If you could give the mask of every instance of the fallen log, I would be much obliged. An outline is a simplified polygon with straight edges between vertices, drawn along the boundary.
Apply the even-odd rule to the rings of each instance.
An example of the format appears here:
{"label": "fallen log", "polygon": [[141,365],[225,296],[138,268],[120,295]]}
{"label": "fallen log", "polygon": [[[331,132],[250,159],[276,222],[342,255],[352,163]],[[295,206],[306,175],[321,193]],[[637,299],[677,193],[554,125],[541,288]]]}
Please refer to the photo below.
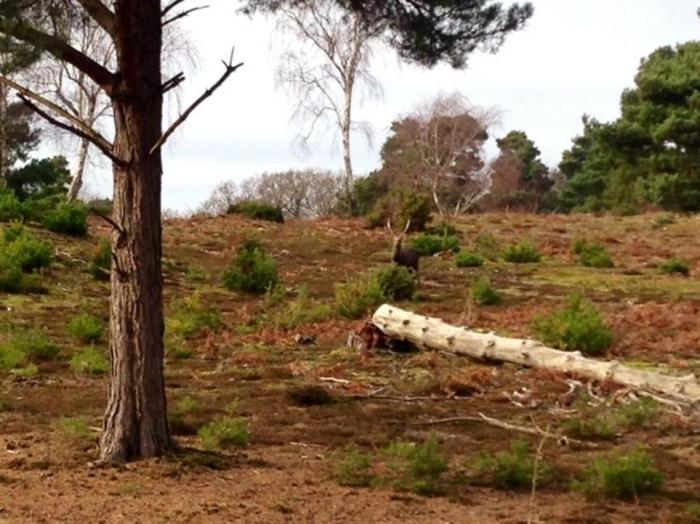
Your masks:
{"label": "fallen log", "polygon": [[373,315],[372,322],[385,336],[407,341],[416,346],[485,361],[507,362],[529,367],[556,370],[600,381],[611,381],[618,384],[657,393],[695,407],[700,406],[700,383],[694,375],[679,377],[627,367],[617,361],[603,361],[585,357],[579,352],[563,351],[547,347],[536,340],[508,338],[489,333],[481,333],[467,328],[451,325],[439,319],[421,316],[385,303]]}

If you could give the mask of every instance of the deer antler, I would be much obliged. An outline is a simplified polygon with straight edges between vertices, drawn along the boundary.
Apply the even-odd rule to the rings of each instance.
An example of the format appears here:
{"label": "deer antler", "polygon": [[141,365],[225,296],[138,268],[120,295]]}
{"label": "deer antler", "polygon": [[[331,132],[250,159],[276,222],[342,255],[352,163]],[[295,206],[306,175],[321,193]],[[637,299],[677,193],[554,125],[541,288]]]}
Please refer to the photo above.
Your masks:
{"label": "deer antler", "polygon": [[394,234],[391,224],[391,219],[390,217],[387,221],[387,228],[390,232],[393,236]]}
{"label": "deer antler", "polygon": [[403,235],[405,235],[407,233],[409,229],[411,224],[411,220],[409,218],[406,223],[406,225],[402,234]]}

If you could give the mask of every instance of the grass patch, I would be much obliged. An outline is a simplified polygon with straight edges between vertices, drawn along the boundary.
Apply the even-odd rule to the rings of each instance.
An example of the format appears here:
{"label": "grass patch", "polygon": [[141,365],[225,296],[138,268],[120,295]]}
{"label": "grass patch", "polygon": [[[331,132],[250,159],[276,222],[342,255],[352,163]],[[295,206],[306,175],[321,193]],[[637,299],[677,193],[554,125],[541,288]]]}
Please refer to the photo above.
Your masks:
{"label": "grass patch", "polygon": [[77,374],[94,375],[104,374],[109,371],[109,362],[103,353],[94,347],[90,347],[82,350],[73,355],[70,361],[70,370]]}
{"label": "grass patch", "polygon": [[675,258],[672,258],[658,266],[662,273],[669,274],[680,274],[684,276],[689,276],[690,272],[690,264],[686,261]]}
{"label": "grass patch", "polygon": [[649,398],[643,398],[636,401],[616,407],[605,405],[601,405],[590,408],[582,408],[580,415],[569,418],[563,425],[564,430],[573,437],[583,439],[597,439],[610,440],[615,438],[623,429],[638,428],[643,428],[658,416],[660,410],[657,402]]}
{"label": "grass patch", "polygon": [[277,285],[279,281],[277,263],[265,250],[260,244],[254,241],[247,241],[240,247],[237,257],[225,271],[223,275],[223,282],[226,289],[241,291],[254,294],[262,294]]}
{"label": "grass patch", "polygon": [[432,495],[440,493],[442,489],[439,483],[441,476],[448,468],[448,463],[446,459],[441,453],[438,441],[434,438],[430,438],[420,445],[410,442],[399,441],[389,444],[381,453],[383,464],[383,475],[377,478],[377,484],[387,484],[400,491],[408,491],[423,495]]}
{"label": "grass patch", "polygon": [[611,346],[614,338],[612,330],[604,322],[601,315],[594,304],[584,299],[579,293],[570,297],[566,307],[549,315],[535,319],[531,326],[533,331],[543,343],[561,349],[571,351],[579,351],[586,355],[602,355]]}
{"label": "grass patch", "polygon": [[574,242],[572,251],[579,256],[579,261],[584,267],[599,268],[611,268],[615,266],[615,264],[604,246],[596,242],[590,242],[580,239]]}
{"label": "grass patch", "polygon": [[647,494],[658,493],[664,484],[664,476],[657,468],[652,457],[644,447],[639,446],[627,452],[621,451],[615,452],[604,458],[596,460],[584,471],[580,479],[576,480],[572,483],[572,489],[582,492],[590,497],[606,497],[627,499],[634,498]]}
{"label": "grass patch", "polygon": [[506,262],[519,264],[528,263],[539,263],[541,259],[541,255],[537,247],[532,243],[528,241],[521,241],[521,242],[508,246],[502,250],[501,255]]}
{"label": "grass patch", "polygon": [[29,379],[35,377],[39,374],[39,370],[37,364],[31,364],[21,368],[14,369],[10,372],[16,377],[24,379]]}
{"label": "grass patch", "polygon": [[373,474],[372,459],[370,455],[354,445],[350,445],[334,454],[333,459],[333,475],[335,479],[341,486],[354,487],[369,487],[375,479]]}
{"label": "grass patch", "polygon": [[466,250],[462,250],[456,255],[455,260],[456,266],[462,268],[468,268],[481,267],[484,263],[484,258],[480,255],[478,253]]}
{"label": "grass patch", "polygon": [[247,421],[243,418],[225,418],[211,422],[199,429],[198,435],[203,447],[208,450],[229,448],[235,446],[243,446],[248,443],[250,436]]}
{"label": "grass patch", "polygon": [[[521,440],[512,441],[510,450],[496,453],[482,453],[476,463],[476,468],[480,476],[488,483],[501,489],[523,489],[531,487],[535,470],[535,457],[528,442]],[[551,466],[545,462],[539,461],[537,472],[539,485],[545,483],[551,475]]]}
{"label": "grass patch", "polygon": [[172,334],[186,339],[194,337],[206,330],[210,330],[214,331],[222,327],[222,323],[219,312],[214,309],[204,306],[201,299],[198,295],[193,295],[189,297],[175,301],[172,308],[172,313],[167,320],[167,325],[168,331]]}
{"label": "grass patch", "polygon": [[474,241],[475,251],[486,259],[494,261],[498,259],[501,249],[501,245],[497,238],[491,233],[486,232],[478,234]]}
{"label": "grass patch", "polygon": [[308,286],[302,285],[299,290],[296,299],[287,304],[286,308],[276,313],[273,317],[273,322],[277,328],[290,329],[300,325],[309,324],[323,321],[332,317],[335,313],[332,307],[324,304],[313,304],[310,294]]}
{"label": "grass patch", "polygon": [[36,329],[17,332],[5,346],[9,346],[15,350],[15,354],[21,353],[34,362],[48,361],[54,359],[60,354],[60,350],[58,346],[52,342],[44,332]]}
{"label": "grass patch", "polygon": [[469,289],[469,295],[473,303],[480,305],[495,305],[502,302],[502,297],[498,291],[493,287],[490,280],[486,277],[480,277],[472,283]]}
{"label": "grass patch", "polygon": [[102,319],[88,313],[82,313],[72,318],[68,325],[68,333],[74,338],[86,344],[99,342],[102,338],[104,330]]}
{"label": "grass patch", "polygon": [[87,419],[84,417],[65,417],[55,421],[55,429],[64,436],[76,440],[89,440],[93,438],[93,433],[90,429]]}

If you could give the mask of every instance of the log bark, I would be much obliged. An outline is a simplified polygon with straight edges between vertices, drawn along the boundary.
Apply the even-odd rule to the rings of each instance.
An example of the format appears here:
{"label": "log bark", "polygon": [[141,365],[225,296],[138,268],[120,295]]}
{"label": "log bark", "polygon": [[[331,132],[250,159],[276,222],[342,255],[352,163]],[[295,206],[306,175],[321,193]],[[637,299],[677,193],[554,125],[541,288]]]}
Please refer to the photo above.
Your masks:
{"label": "log bark", "polygon": [[439,319],[421,316],[385,303],[372,316],[372,323],[388,337],[405,340],[417,346],[481,360],[513,363],[528,367],[556,370],[600,381],[608,380],[622,385],[658,393],[683,403],[700,406],[700,383],[694,375],[679,377],[630,368],[616,361],[605,361],[584,357],[578,352],[568,352],[547,347],[538,341],[503,337],[490,333],[482,333],[449,324]]}

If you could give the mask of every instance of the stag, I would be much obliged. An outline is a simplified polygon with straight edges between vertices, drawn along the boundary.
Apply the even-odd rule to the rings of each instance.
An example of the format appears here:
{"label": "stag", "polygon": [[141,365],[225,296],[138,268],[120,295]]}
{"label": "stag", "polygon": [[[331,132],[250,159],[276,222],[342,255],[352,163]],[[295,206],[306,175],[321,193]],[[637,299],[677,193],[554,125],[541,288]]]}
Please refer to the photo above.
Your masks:
{"label": "stag", "polygon": [[420,254],[411,249],[402,248],[402,243],[410,227],[411,222],[408,220],[402,233],[398,235],[395,234],[391,226],[391,220],[389,219],[386,226],[393,236],[392,257],[392,261],[398,265],[411,269],[416,273],[418,273],[419,267]]}

